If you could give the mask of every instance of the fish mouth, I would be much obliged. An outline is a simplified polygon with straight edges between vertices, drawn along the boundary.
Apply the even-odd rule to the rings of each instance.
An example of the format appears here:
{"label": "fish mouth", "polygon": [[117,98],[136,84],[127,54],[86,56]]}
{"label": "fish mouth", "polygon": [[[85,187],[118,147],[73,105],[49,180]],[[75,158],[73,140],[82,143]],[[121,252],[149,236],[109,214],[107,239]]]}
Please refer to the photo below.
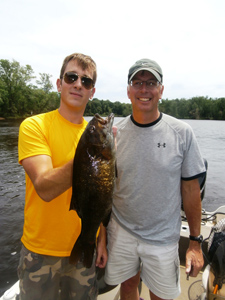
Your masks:
{"label": "fish mouth", "polygon": [[112,113],[107,117],[105,119],[100,116],[99,114],[95,114],[95,116],[99,123],[103,125],[108,125],[106,126],[111,128],[113,124],[114,118],[114,114]]}
{"label": "fish mouth", "polygon": [[108,125],[112,128],[112,127],[114,120],[114,114],[112,113],[107,117],[107,121]]}

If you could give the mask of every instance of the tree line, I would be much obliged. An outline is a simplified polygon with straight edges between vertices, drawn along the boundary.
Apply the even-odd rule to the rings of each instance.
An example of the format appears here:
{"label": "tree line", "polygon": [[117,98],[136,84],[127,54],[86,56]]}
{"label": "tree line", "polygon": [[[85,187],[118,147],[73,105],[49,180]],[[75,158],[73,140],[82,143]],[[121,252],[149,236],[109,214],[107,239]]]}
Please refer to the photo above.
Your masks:
{"label": "tree line", "polygon": [[44,73],[39,73],[40,77],[38,80],[34,75],[34,71],[30,65],[20,66],[19,62],[14,60],[11,62],[7,60],[1,59],[0,62],[0,117],[24,117],[33,114],[35,114],[52,110],[59,106],[60,99],[58,93],[51,91],[53,86],[50,80],[52,76],[48,74]]}
{"label": "tree line", "polygon": [[202,97],[193,97],[190,99],[186,99],[162,100],[162,102],[159,106],[161,112],[163,112],[180,119],[184,119],[219,120],[225,120],[225,97],[213,99],[213,98],[206,97],[200,96]]}
{"label": "tree line", "polygon": [[[53,87],[51,80],[51,75],[44,73],[39,73],[39,78],[34,77],[34,71],[30,65],[22,66],[18,62],[14,60],[11,63],[9,60],[1,59],[0,62],[0,117],[7,118],[24,118],[24,117],[53,110],[59,107],[60,99],[60,94],[56,92],[52,91]],[[180,119],[204,119],[225,120],[225,98],[215,98],[203,97],[194,97],[190,99],[162,99],[159,105],[160,111]],[[109,100],[101,100],[94,98],[93,100],[88,102],[85,112],[85,116],[91,116],[98,112],[101,116],[105,116],[112,112],[119,117],[124,117],[132,113],[132,108],[130,103],[112,102]]]}

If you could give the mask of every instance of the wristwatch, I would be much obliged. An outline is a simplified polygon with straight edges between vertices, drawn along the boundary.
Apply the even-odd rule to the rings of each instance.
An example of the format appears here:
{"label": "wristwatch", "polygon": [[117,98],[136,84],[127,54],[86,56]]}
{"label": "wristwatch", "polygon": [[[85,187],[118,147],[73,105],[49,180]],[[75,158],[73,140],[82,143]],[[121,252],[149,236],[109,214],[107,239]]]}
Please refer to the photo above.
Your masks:
{"label": "wristwatch", "polygon": [[202,235],[196,236],[198,237],[189,235],[190,240],[197,241],[198,243],[202,243],[203,241],[203,236]]}

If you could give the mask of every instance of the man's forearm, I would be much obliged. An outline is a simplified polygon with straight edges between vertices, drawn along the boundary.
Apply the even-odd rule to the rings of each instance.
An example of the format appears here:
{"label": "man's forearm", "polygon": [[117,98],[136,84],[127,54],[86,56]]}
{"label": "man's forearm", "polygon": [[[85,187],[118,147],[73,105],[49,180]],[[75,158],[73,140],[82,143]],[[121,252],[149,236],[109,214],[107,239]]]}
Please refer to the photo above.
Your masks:
{"label": "man's forearm", "polygon": [[43,200],[48,202],[52,200],[60,195],[72,186],[72,171],[73,165],[71,160],[70,162],[61,167],[57,168],[54,168],[48,171],[47,171],[36,179],[34,183],[34,186],[38,194]]}
{"label": "man's forearm", "polygon": [[106,247],[107,243],[107,238],[106,229],[102,223],[101,222],[100,229],[98,239],[98,243]]}
{"label": "man's forearm", "polygon": [[48,202],[52,200],[64,192],[72,186],[73,168],[73,160],[71,160],[62,166],[57,168],[53,168],[51,157],[44,155],[40,155],[38,156],[30,157],[23,160],[22,164],[27,174],[31,180],[37,193],[43,200]]}

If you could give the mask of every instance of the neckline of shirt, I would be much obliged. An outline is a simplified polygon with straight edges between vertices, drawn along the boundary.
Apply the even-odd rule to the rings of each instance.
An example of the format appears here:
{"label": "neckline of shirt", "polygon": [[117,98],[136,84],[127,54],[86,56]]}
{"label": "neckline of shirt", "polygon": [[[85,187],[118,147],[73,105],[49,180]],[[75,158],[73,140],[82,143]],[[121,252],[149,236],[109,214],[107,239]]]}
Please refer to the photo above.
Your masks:
{"label": "neckline of shirt", "polygon": [[135,121],[132,114],[131,116],[130,117],[130,118],[134,125],[138,126],[139,127],[150,127],[158,123],[162,118],[162,114],[160,111],[160,115],[158,119],[153,122],[145,124],[141,124]]}

